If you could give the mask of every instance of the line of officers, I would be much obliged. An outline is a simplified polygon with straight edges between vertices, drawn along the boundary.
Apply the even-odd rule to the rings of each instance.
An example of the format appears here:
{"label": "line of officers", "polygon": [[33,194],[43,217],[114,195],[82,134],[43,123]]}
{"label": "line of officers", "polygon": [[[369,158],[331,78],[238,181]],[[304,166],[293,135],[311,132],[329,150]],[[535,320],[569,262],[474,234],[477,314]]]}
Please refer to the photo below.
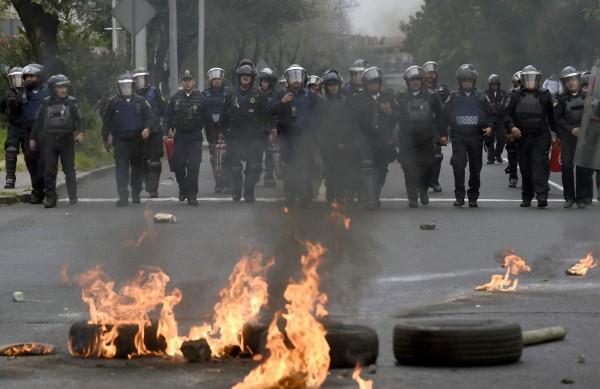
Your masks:
{"label": "line of officers", "polygon": [[[389,164],[397,160],[402,164],[410,208],[428,204],[428,188],[440,193],[439,176],[442,159],[441,147],[452,143],[451,164],[454,170],[456,206],[478,207],[484,143],[488,152],[488,163],[499,162],[507,139],[509,186],[517,187],[517,163],[522,175],[522,207],[529,207],[535,195],[538,207],[547,207],[551,130],[562,143],[566,207],[584,207],[592,197],[591,170],[578,167],[575,187],[572,162],[586,94],[581,89],[581,73],[568,66],[561,73],[563,92],[554,99],[548,91],[540,87],[541,73],[532,65],[527,66],[513,77],[514,88],[507,94],[501,90],[499,76],[491,75],[488,80],[489,90],[482,91],[475,89],[478,73],[471,64],[463,65],[455,72],[459,88],[452,92],[437,79],[438,68],[435,62],[408,68],[403,76],[409,90],[395,95],[382,89],[383,71],[364,60],[356,60],[350,68],[350,80],[345,86],[339,71],[328,69],[321,77],[309,76],[304,68],[295,63],[286,70],[281,80],[282,88],[276,92],[277,77],[271,69],[257,70],[250,60],[242,60],[237,68],[237,87],[230,89],[224,86],[225,70],[216,67],[207,71],[209,87],[202,92],[197,91],[194,73],[186,69],[181,76],[181,89],[166,103],[157,88],[150,85],[148,71],[143,67],[119,76],[117,82],[119,93],[110,99],[102,111],[103,121],[102,135],[105,149],[114,151],[119,207],[139,202],[143,187],[151,198],[157,197],[165,142],[173,142],[173,165],[179,189],[179,200],[197,206],[199,168],[202,158],[203,131],[210,146],[216,193],[230,193],[234,201],[253,202],[255,188],[265,167],[264,185],[273,186],[280,170],[286,205],[306,207],[315,196],[322,169],[325,180],[327,201],[331,203],[359,200],[368,211],[380,208],[380,193],[385,182]],[[32,203],[55,208],[57,198],[55,186],[59,157],[65,174],[70,204],[77,203],[73,145],[84,141],[85,124],[75,98],[68,95],[69,79],[63,75],[53,75],[45,86],[43,66],[32,64],[22,69],[13,68],[8,76],[12,87],[2,95],[0,112],[7,114],[9,135],[5,147],[7,166],[7,187],[14,186],[17,152],[22,148],[32,180]],[[467,164],[469,168],[469,181],[465,184]],[[260,82],[259,88],[254,86],[257,77]]]}

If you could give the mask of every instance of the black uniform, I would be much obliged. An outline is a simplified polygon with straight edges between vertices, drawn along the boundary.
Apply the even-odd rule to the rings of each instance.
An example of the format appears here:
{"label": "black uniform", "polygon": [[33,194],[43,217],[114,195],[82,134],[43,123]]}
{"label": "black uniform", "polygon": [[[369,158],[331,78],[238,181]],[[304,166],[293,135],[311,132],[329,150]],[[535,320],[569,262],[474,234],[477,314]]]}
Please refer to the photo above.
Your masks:
{"label": "black uniform", "polygon": [[[393,134],[398,118],[398,109],[394,97],[386,92],[380,92],[374,96],[364,92],[353,98],[352,107],[358,127],[358,149],[361,163],[363,183],[366,199],[365,207],[370,210],[374,210],[380,207],[380,196],[382,188],[385,183],[389,164],[398,158],[393,139]],[[391,106],[392,112],[388,114],[381,110],[380,105],[386,103]]]}
{"label": "black uniform", "polygon": [[103,120],[102,136],[104,141],[108,141],[109,133],[112,137],[116,169],[115,173],[118,193],[121,204],[127,204],[129,196],[128,187],[131,183],[131,195],[133,203],[139,203],[143,180],[144,150],[144,141],[142,137],[142,131],[146,128],[150,129],[153,123],[150,104],[142,97],[135,95],[128,100],[120,96],[116,96],[110,99],[107,105]]}
{"label": "black uniform", "polygon": [[502,162],[502,156],[506,143],[506,132],[503,127],[502,112],[502,106],[507,94],[504,90],[500,89],[495,92],[488,88],[485,93],[489,100],[497,111],[496,128],[495,126],[493,136],[485,139],[485,143],[487,148],[487,159],[489,164],[493,164],[495,160],[500,163]]}
{"label": "black uniform", "polygon": [[[301,206],[307,206],[313,197],[312,178],[311,173],[315,168],[314,152],[316,139],[315,122],[315,110],[319,98],[315,94],[304,88],[295,92],[289,87],[276,93],[272,100],[271,113],[277,117],[277,126],[281,148],[281,156],[283,161],[284,187],[284,197],[289,206],[299,198]],[[293,101],[284,104],[281,99],[289,92],[294,93]]]}
{"label": "black uniform", "polygon": [[[470,203],[476,202],[479,198],[480,180],[480,173],[482,168],[483,130],[488,127],[494,128],[497,120],[496,111],[482,91],[474,90],[468,94],[462,90],[452,91],[445,104],[444,110],[450,124],[452,147],[452,155],[450,163],[453,167],[455,182],[455,197],[458,203],[464,202],[466,194]],[[465,183],[465,170],[469,163],[469,188],[466,192]]]}
{"label": "black uniform", "polygon": [[[265,156],[264,160],[265,168],[264,180],[265,186],[271,187],[275,185],[275,165],[273,149],[273,145],[267,140],[265,146]],[[269,104],[271,104],[276,93],[275,89],[271,89],[271,90],[265,93],[265,94],[269,101]],[[276,117],[271,117],[269,123],[269,127],[276,128],[277,126],[277,121]],[[266,129],[270,132],[271,128]]]}
{"label": "black uniform", "polygon": [[167,135],[169,129],[175,130],[173,159],[176,177],[179,187],[180,199],[188,198],[188,202],[194,203],[197,197],[199,168],[202,158],[202,129],[204,128],[207,134],[214,133],[214,123],[201,92],[195,91],[188,95],[183,90],[179,90],[170,100],[166,109],[163,122],[163,135]]}
{"label": "black uniform", "polygon": [[410,91],[398,94],[396,98],[399,108],[399,123],[400,127],[398,143],[399,147],[399,160],[403,167],[408,198],[412,206],[416,204],[420,194],[423,205],[428,203],[427,191],[431,180],[435,157],[434,144],[438,142],[439,136],[447,136],[447,130],[441,126],[447,123],[442,117],[443,106],[438,93],[432,94],[426,89],[416,92]]}
{"label": "black uniform", "polygon": [[[442,146],[436,141],[434,144],[434,163],[431,172],[431,177],[429,187],[435,188],[439,188],[439,177],[441,172],[441,168],[443,157]],[[440,100],[443,105],[446,101],[450,93],[448,86],[445,83],[437,82],[431,86],[427,86],[428,91],[433,94],[438,94]]]}
{"label": "black uniform", "polygon": [[[522,178],[522,194],[523,206],[528,206],[536,194],[539,202],[546,203],[549,189],[548,184],[550,171],[548,154],[551,146],[552,137],[550,131],[557,131],[554,118],[552,96],[549,91],[543,88],[532,91],[522,90],[512,91],[504,107],[505,127],[508,135],[513,127],[519,128],[522,135],[520,139],[516,140],[518,151],[518,160]],[[558,131],[556,136],[560,138],[560,134]]]}
{"label": "black uniform", "polygon": [[73,205],[77,200],[77,187],[75,167],[75,148],[74,133],[85,133],[85,125],[83,116],[75,98],[71,96],[59,100],[50,95],[43,100],[37,112],[32,131],[31,137],[38,144],[43,146],[43,156],[45,164],[44,178],[47,203],[56,205],[57,196],[56,189],[56,181],[58,169],[58,160],[60,159],[66,182],[67,190],[70,201]]}
{"label": "black uniform", "polygon": [[[575,169],[574,162],[574,157],[577,144],[577,137],[572,134],[573,129],[581,126],[586,95],[587,94],[579,90],[576,94],[572,94],[566,91],[562,92],[556,96],[556,101],[554,105],[554,116],[561,135],[561,143],[562,179],[564,190],[564,197],[566,201],[577,202],[578,205],[585,205],[585,200],[593,197],[593,169],[577,166]],[[577,172],[575,177],[574,170]]]}
{"label": "black uniform", "polygon": [[[245,90],[238,87],[227,95],[219,124],[219,130],[224,133],[228,146],[227,160],[230,172],[232,196],[234,200],[239,200],[243,194],[245,201],[249,202],[254,201],[254,188],[262,172],[262,158],[265,142],[268,137],[267,125],[269,110],[269,101],[266,95],[256,88]],[[243,167],[242,161],[246,161],[245,178],[241,175]]]}
{"label": "black uniform", "polygon": [[[505,173],[509,175],[509,187],[516,187],[518,182],[518,149],[516,140],[510,140],[507,136],[506,142],[506,146],[508,165],[506,169],[505,168]],[[507,93],[502,104],[502,116],[499,116],[504,127],[504,109],[510,97],[511,93]],[[519,91],[520,87],[514,88],[510,91]],[[505,132],[507,130],[503,129]]]}
{"label": "black uniform", "polygon": [[346,201],[353,198],[354,186],[353,168],[356,143],[356,131],[352,113],[347,97],[340,95],[330,96],[326,94],[326,98],[321,101],[317,110],[317,136],[319,149],[324,168],[324,175],[326,187],[326,198],[329,203]]}
{"label": "black uniform", "polygon": [[17,157],[20,149],[25,153],[29,150],[29,144],[25,144],[24,133],[22,126],[17,99],[18,91],[9,87],[0,97],[0,112],[5,118],[7,122],[7,136],[4,145],[6,169],[6,180],[7,184],[4,188],[13,188],[16,178]]}
{"label": "black uniform", "polygon": [[151,118],[152,124],[150,128],[150,137],[144,141],[144,178],[145,190],[149,193],[151,197],[157,197],[161,171],[162,167],[161,159],[164,154],[161,126],[161,119],[164,113],[165,107],[165,102],[159,90],[153,87],[136,90],[136,93],[147,100],[151,108]]}

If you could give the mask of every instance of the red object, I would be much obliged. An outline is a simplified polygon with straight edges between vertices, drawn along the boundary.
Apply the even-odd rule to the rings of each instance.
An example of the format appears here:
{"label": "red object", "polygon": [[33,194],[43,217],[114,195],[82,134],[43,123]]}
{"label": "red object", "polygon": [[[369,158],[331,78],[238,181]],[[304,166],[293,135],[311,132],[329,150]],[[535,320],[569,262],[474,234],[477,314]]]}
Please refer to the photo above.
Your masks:
{"label": "red object", "polygon": [[215,176],[220,178],[223,177],[225,170],[225,160],[227,152],[227,145],[223,141],[219,141],[218,143],[214,145],[213,156],[214,165],[213,166],[213,172]]}
{"label": "red object", "polygon": [[562,165],[561,152],[560,148],[557,144],[556,140],[552,140],[551,154],[550,163],[550,168],[551,172],[561,172],[562,170]]}
{"label": "red object", "polygon": [[280,146],[278,142],[274,142],[273,144],[272,142],[272,151],[274,166],[274,170],[275,176],[280,180],[283,176],[282,167],[281,154],[281,150]]}
{"label": "red object", "polygon": [[173,160],[174,145],[174,141],[173,138],[168,138],[166,142],[166,146],[167,156],[169,167],[171,172],[175,171]]}

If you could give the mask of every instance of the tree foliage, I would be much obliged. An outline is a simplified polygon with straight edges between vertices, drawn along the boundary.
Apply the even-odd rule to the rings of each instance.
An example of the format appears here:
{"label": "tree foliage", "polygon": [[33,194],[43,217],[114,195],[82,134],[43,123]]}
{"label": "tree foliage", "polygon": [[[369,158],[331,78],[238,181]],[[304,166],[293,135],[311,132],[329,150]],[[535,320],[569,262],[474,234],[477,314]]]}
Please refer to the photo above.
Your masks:
{"label": "tree foliage", "polygon": [[497,73],[507,80],[518,70],[528,64],[533,64],[539,67],[545,76],[558,72],[569,64],[582,69],[591,68],[598,51],[598,42],[595,38],[598,27],[598,0],[567,1],[563,0],[530,0],[526,1],[512,0],[455,0],[451,2],[443,0],[425,0],[421,9],[405,23],[401,23],[400,28],[406,35],[406,48],[419,64],[432,60],[438,61],[443,79],[450,80],[454,78],[455,69],[463,63],[473,63],[482,75]]}

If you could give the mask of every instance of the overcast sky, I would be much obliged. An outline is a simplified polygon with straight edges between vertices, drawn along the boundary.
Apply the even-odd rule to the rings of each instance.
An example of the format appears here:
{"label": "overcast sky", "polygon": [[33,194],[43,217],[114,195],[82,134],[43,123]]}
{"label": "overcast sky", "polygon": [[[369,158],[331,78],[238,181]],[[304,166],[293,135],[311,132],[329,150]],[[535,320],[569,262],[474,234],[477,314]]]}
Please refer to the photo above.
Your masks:
{"label": "overcast sky", "polygon": [[424,0],[356,0],[357,7],[352,11],[351,16],[355,32],[378,36],[395,36],[400,35],[400,31],[398,27],[400,20],[406,20],[419,9]]}

